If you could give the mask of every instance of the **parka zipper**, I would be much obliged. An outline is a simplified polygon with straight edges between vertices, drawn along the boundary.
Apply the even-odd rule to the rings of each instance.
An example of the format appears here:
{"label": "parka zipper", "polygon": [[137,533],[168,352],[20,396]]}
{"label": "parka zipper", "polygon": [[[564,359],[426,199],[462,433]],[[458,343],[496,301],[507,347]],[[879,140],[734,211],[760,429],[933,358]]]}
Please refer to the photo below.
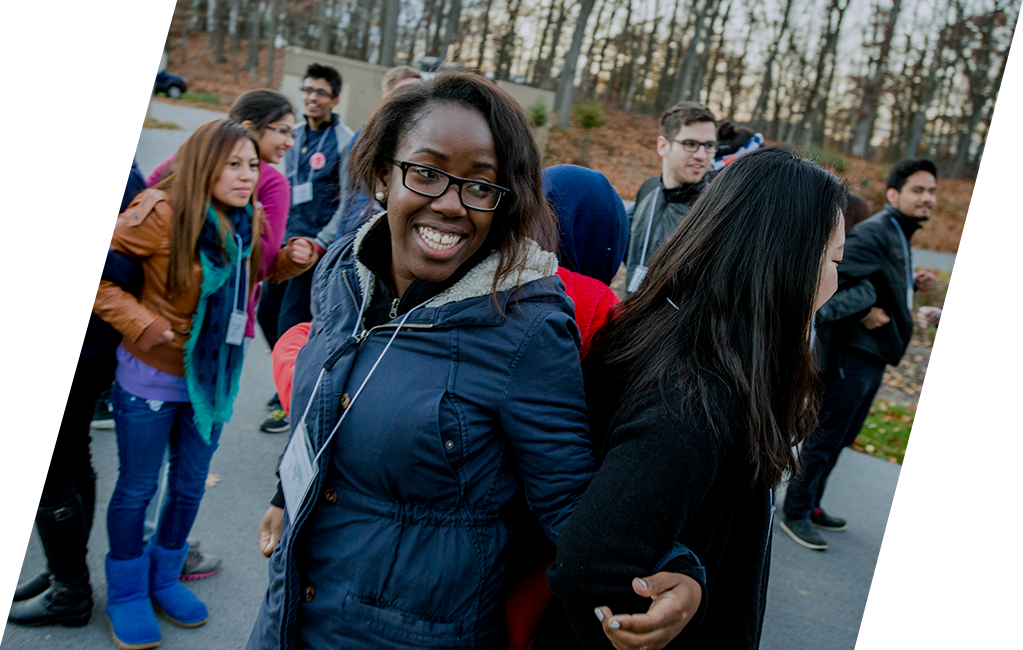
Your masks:
{"label": "parka zipper", "polygon": [[358,300],[353,289],[352,288],[347,277],[347,271],[343,269],[342,274],[343,280],[348,290],[353,301],[353,303],[358,304]]}
{"label": "parka zipper", "polygon": [[[379,331],[398,328],[398,324],[393,324],[389,323],[373,327],[368,329],[364,329],[358,336],[358,343],[361,349],[362,343],[371,335]],[[400,328],[406,330],[411,330],[422,331],[434,329],[435,324],[423,324],[407,323]]]}
{"label": "parka zipper", "polygon": [[395,298],[392,302],[389,314],[389,318],[392,319],[396,318],[400,301],[400,298]]}

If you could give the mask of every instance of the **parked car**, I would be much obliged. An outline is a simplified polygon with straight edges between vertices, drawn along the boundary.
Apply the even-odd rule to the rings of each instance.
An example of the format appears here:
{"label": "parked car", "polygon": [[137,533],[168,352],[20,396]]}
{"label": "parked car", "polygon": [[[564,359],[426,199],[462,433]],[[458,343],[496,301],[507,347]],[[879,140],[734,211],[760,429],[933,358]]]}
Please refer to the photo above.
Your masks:
{"label": "parked car", "polygon": [[187,91],[188,85],[187,81],[182,77],[168,72],[164,70],[158,73],[156,77],[154,89],[154,94],[163,93],[169,97],[177,99],[185,92]]}

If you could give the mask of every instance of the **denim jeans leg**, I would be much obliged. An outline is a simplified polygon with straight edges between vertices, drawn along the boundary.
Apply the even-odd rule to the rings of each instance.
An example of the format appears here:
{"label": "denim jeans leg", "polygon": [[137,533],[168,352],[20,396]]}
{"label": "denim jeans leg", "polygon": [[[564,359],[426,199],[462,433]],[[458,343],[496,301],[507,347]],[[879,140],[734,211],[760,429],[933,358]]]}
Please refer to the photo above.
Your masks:
{"label": "denim jeans leg", "polygon": [[115,383],[111,396],[118,450],[119,476],[107,510],[107,525],[112,559],[125,560],[141,557],[143,550],[143,529],[146,507],[156,491],[159,471],[180,403],[164,402],[143,399],[130,394]]}
{"label": "denim jeans leg", "polygon": [[174,551],[183,547],[194,522],[205,490],[205,484],[212,456],[218,446],[221,429],[220,424],[214,427],[209,444],[204,441],[192,420],[193,412],[191,405],[184,403],[178,411],[170,441],[170,463],[168,479],[168,499],[162,514],[157,536],[158,545]]}

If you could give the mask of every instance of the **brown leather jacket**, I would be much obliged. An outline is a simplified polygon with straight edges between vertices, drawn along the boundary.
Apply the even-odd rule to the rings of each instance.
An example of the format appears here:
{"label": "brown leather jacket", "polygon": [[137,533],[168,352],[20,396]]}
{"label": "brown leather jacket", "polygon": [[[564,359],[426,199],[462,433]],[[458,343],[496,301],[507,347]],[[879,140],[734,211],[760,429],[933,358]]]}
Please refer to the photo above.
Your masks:
{"label": "brown leather jacket", "polygon": [[[123,335],[122,344],[129,353],[150,366],[175,376],[184,376],[184,346],[191,328],[193,314],[198,304],[202,274],[201,266],[197,258],[193,266],[196,279],[193,290],[171,298],[167,296],[166,285],[168,275],[172,210],[164,191],[150,189],[139,194],[117,220],[110,246],[119,253],[140,260],[144,278],[141,292],[137,298],[109,280],[100,281],[93,312],[110,324]],[[296,265],[289,256],[293,240],[278,253],[267,277],[275,283],[299,275],[315,263],[316,258],[306,265]],[[156,344],[161,335],[169,329],[174,333],[173,340]],[[265,221],[262,208],[256,207],[255,219]]]}

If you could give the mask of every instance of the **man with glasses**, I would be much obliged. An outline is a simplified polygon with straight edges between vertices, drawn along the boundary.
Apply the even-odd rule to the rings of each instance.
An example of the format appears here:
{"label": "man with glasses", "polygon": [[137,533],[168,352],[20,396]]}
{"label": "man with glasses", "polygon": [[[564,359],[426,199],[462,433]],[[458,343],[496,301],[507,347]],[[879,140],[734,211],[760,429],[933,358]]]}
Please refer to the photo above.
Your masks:
{"label": "man with glasses", "polygon": [[[318,239],[319,234],[339,209],[341,199],[343,159],[354,133],[332,111],[340,101],[342,78],[337,69],[314,63],[307,68],[301,89],[306,121],[294,130],[295,145],[285,155],[284,161],[291,192],[291,205],[283,239],[286,243],[293,237],[304,237],[312,240],[320,255],[330,243]],[[299,276],[280,284],[266,284],[257,312],[257,318],[270,346],[274,346],[279,336],[298,323],[311,320],[310,293],[315,266]],[[270,416],[260,427],[263,432],[281,433],[289,430],[287,417],[275,395],[269,405],[272,410]]]}
{"label": "man with glasses", "polygon": [[657,151],[662,160],[662,174],[646,180],[640,188],[630,216],[631,234],[626,259],[627,273],[627,290],[630,294],[637,289],[657,248],[678,225],[689,211],[692,204],[708,182],[707,174],[711,168],[717,149],[715,116],[707,107],[696,102],[682,101],[669,109],[661,116],[660,133],[657,139]]}

